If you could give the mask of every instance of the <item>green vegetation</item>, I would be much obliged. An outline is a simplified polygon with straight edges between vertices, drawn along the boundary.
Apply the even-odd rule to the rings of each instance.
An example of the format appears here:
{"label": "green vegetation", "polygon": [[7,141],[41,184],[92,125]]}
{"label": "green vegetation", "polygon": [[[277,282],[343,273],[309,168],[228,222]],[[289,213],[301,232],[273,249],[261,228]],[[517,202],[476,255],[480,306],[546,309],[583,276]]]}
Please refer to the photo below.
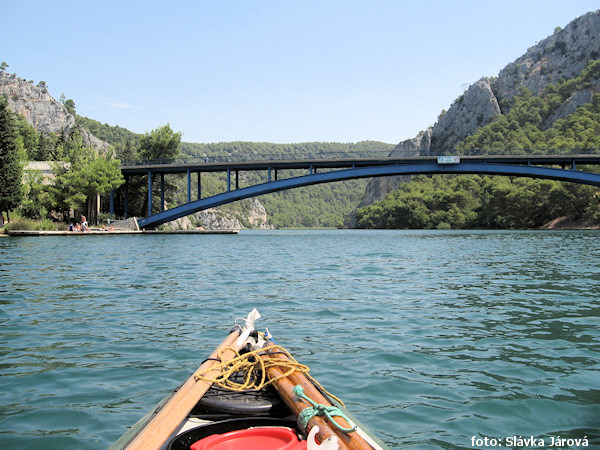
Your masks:
{"label": "green vegetation", "polygon": [[0,95],[0,167],[2,167],[2,179],[0,182],[0,212],[7,211],[7,219],[10,220],[9,212],[19,206],[23,197],[23,191],[21,181],[23,173],[23,169],[20,159],[20,150],[23,144],[18,135],[17,130],[15,115],[8,107],[8,100],[4,97]]}
{"label": "green vegetation", "polygon": [[49,219],[43,219],[39,220],[27,218],[22,216],[18,213],[14,213],[11,217],[11,221],[3,226],[0,226],[0,234],[5,234],[10,230],[22,230],[45,231],[66,231],[68,228],[67,224],[59,222],[55,222]]}
{"label": "green vegetation", "polygon": [[97,151],[84,147],[80,142],[71,151],[66,161],[55,162],[53,169],[55,176],[54,182],[48,188],[50,199],[54,208],[62,211],[64,216],[68,217],[69,210],[80,209],[85,203],[87,207],[87,216],[91,222],[97,223],[100,207],[98,200],[100,195],[107,195],[110,191],[119,187],[124,181],[119,169],[120,161],[113,158],[109,155],[101,154]]}
{"label": "green vegetation", "polygon": [[357,228],[410,229],[461,229],[478,228],[517,229],[538,228],[558,217],[567,216],[594,221],[600,220],[600,209],[596,195],[596,188],[548,180],[470,175],[429,177],[422,175],[414,178],[376,204],[358,210],[356,216]]}
{"label": "green vegetation", "polygon": [[136,150],[139,146],[139,141],[142,135],[137,134],[118,126],[111,126],[107,124],[102,124],[95,120],[78,115],[76,118],[76,123],[90,131],[95,136],[101,140],[110,144],[115,151],[117,158],[124,162],[131,161],[136,159]]}
{"label": "green vegetation", "polygon": [[[536,228],[562,216],[595,223],[600,222],[600,195],[594,187],[544,180],[483,176],[417,176],[376,204],[357,210],[356,225],[360,228]],[[573,93],[590,87],[591,81],[600,79],[600,61],[591,61],[578,78],[547,86],[538,98],[525,89],[502,107],[508,111],[490,124],[479,129],[477,133],[465,139],[457,148],[457,154],[545,154],[549,148],[555,153],[600,152],[600,94],[594,94],[591,102],[576,109],[572,114],[549,125],[553,114]]]}
{"label": "green vegetation", "polygon": [[181,148],[182,154],[197,158],[212,157],[228,157],[235,156],[239,158],[250,159],[284,159],[307,158],[346,156],[350,155],[365,156],[390,152],[395,146],[375,141],[363,141],[358,143],[313,142],[286,144],[282,144],[259,142],[229,142],[202,144],[182,143]]}
{"label": "green vegetation", "polygon": [[[181,137],[181,132],[174,132],[168,124],[147,133],[138,139],[138,144],[137,151],[133,153],[134,159],[153,160],[173,159],[179,156],[179,148]],[[130,195],[130,215],[135,216],[149,215],[147,203],[148,197],[148,176],[143,176],[130,179],[128,188]],[[174,203],[175,194],[178,190],[178,185],[174,182],[177,180],[183,180],[181,176],[171,178],[167,178],[164,183],[165,191],[165,201],[168,205]],[[160,187],[156,179],[153,179],[153,199],[160,199]],[[118,192],[120,198],[124,198],[124,191]]]}

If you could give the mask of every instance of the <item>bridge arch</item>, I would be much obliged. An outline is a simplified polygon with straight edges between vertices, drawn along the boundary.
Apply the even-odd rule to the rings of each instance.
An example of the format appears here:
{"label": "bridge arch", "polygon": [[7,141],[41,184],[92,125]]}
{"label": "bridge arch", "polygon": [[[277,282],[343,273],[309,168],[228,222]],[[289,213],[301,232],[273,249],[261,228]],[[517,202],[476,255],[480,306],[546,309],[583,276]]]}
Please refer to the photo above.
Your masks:
{"label": "bridge arch", "polygon": [[483,174],[540,178],[571,182],[596,186],[600,186],[600,174],[586,172],[570,169],[562,169],[538,166],[480,162],[461,162],[457,164],[439,164],[435,161],[421,161],[410,164],[397,164],[360,167],[316,173],[258,184],[256,185],[228,191],[209,197],[184,204],[138,220],[138,226],[143,227],[154,227],[199,211],[244,199],[295,188],[317,184],[361,178],[401,175],[432,174]]}

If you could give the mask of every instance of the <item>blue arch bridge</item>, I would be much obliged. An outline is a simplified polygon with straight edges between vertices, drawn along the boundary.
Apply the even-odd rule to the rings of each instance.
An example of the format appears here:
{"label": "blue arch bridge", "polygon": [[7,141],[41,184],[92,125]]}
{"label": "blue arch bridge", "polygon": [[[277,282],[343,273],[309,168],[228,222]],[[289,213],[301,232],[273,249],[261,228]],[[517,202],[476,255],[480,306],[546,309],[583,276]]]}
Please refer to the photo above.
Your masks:
{"label": "blue arch bridge", "polygon": [[[600,155],[579,154],[561,156],[537,155],[395,157],[391,156],[373,157],[356,157],[312,158],[288,160],[260,160],[220,161],[214,159],[199,161],[139,162],[120,166],[125,179],[125,215],[128,216],[128,179],[134,176],[148,176],[148,216],[137,220],[140,228],[153,228],[159,225],[199,211],[255,196],[316,184],[362,178],[402,175],[427,174],[485,174],[542,178],[600,186],[600,174],[577,169],[582,166],[600,165]],[[187,203],[164,211],[164,178],[165,174],[187,174]],[[226,173],[226,191],[206,198],[201,198],[202,173],[221,172]],[[244,187],[239,187],[239,174],[246,171],[257,171],[266,173],[266,182]],[[157,177],[160,181],[160,211],[153,214],[152,186]],[[281,170],[304,170],[302,175],[279,179]],[[195,174],[197,186],[197,198],[192,200],[192,178]],[[115,211],[111,194],[111,215]]]}

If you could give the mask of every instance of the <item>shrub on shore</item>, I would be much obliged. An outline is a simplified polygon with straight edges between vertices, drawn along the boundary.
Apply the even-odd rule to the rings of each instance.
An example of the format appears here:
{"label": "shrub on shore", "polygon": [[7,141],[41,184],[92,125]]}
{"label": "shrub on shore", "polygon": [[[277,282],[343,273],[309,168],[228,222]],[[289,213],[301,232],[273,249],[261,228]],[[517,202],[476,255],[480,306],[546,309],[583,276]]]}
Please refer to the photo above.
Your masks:
{"label": "shrub on shore", "polygon": [[59,222],[54,222],[48,219],[40,220],[35,220],[18,217],[11,218],[11,222],[5,224],[3,228],[0,228],[0,233],[6,234],[10,230],[44,231],[63,230],[67,230],[69,225]]}

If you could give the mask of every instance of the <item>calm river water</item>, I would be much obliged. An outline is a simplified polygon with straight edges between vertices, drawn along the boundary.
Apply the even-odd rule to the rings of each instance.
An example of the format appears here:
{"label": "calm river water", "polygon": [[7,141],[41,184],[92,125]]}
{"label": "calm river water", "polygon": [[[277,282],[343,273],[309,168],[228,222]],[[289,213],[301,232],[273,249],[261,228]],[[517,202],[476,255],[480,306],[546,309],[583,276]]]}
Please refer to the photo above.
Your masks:
{"label": "calm river water", "polygon": [[255,306],[263,316],[258,325],[269,329],[330,390],[342,398],[355,415],[392,448],[475,448],[478,439],[501,439],[505,448],[513,437],[544,439],[547,447],[555,438],[586,439],[591,447],[600,446],[600,231],[491,232],[349,231],[245,231],[237,235],[172,235],[0,238],[0,448],[106,448],[172,389],[178,386],[225,337],[235,317],[244,316]]}

